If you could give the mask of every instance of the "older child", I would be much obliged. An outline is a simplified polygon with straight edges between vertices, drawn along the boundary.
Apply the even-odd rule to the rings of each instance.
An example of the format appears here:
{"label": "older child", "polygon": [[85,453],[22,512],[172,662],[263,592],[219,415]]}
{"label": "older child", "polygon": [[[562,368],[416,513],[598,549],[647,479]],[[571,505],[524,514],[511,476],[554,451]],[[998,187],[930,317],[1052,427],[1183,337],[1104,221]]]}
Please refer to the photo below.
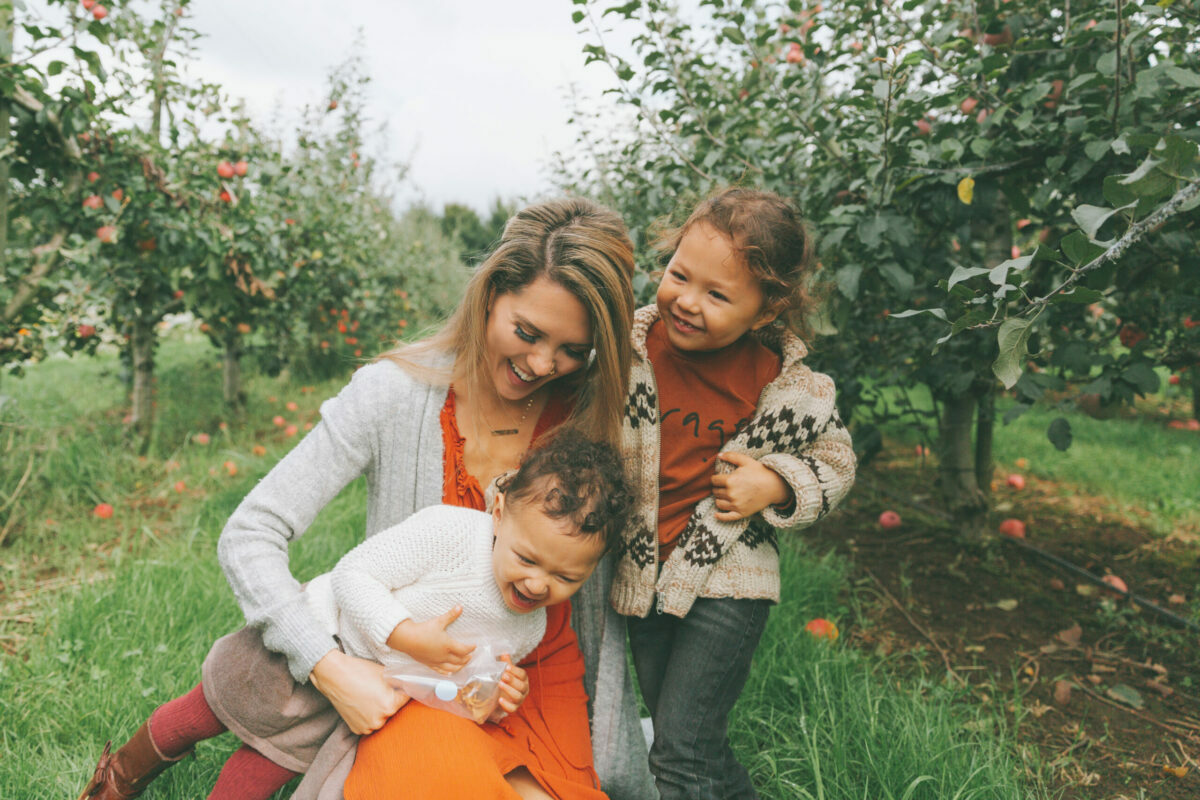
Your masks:
{"label": "older child", "polygon": [[[515,643],[501,686],[500,710],[514,713],[530,689],[525,671],[515,665],[540,643],[546,629],[546,608],[569,599],[589,577],[603,555],[617,540],[633,504],[614,449],[566,430],[526,457],[516,474],[501,479],[491,513],[445,505],[427,508],[369,539],[342,558],[332,572],[317,577],[305,587],[305,597],[314,614],[337,639],[346,654],[384,662],[396,650],[437,671],[451,674],[468,662],[473,646],[460,642],[492,635]],[[263,648],[252,692],[258,712],[234,731],[243,742],[286,769],[294,768],[284,746],[300,726],[320,724],[312,718],[292,716],[289,702],[302,687],[289,672],[285,659]],[[157,771],[125,786],[104,759],[82,797],[125,798],[141,793]],[[152,735],[153,714],[133,738],[146,737],[154,748],[161,748]],[[243,784],[242,797],[251,798],[263,796]],[[329,718],[332,707],[318,715]]]}
{"label": "older child", "polygon": [[663,800],[706,798],[728,800],[757,797],[746,770],[734,758],[727,735],[727,716],[747,680],[752,656],[780,590],[776,529],[810,525],[840,501],[852,484],[856,466],[850,438],[836,411],[833,381],[803,365],[806,347],[782,320],[801,330],[810,304],[804,286],[810,267],[810,242],[799,215],[781,198],[770,193],[733,187],[705,200],[662,244],[672,255],[657,291],[656,304],[637,311],[633,331],[634,358],[623,435],[642,498],[628,529],[611,596],[615,609],[626,616],[636,673],[655,728],[649,763]]}

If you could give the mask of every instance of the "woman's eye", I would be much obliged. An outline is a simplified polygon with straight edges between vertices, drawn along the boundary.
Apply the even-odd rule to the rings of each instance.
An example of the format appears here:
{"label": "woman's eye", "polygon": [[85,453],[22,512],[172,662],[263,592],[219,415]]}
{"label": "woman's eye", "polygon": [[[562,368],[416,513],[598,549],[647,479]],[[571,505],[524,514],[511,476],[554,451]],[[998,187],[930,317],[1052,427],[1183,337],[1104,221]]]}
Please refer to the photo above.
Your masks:
{"label": "woman's eye", "polygon": [[584,351],[567,349],[566,353],[568,357],[576,361],[582,362],[587,360],[589,353],[588,351]]}
{"label": "woman's eye", "polygon": [[533,343],[537,341],[537,337],[536,336],[525,331],[519,324],[515,329],[516,336],[526,343]]}

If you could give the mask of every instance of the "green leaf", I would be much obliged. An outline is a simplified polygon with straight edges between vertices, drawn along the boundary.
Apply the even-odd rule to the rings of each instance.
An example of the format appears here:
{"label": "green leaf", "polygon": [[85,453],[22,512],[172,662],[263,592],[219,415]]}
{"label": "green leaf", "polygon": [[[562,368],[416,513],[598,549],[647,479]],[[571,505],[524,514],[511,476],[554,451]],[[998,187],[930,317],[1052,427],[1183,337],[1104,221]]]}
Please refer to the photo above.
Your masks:
{"label": "green leaf", "polygon": [[1033,256],[1022,256],[1015,259],[1006,260],[989,271],[989,280],[995,285],[1002,286],[1007,282],[1009,271],[1023,271],[1027,269],[1032,261]]}
{"label": "green leaf", "polygon": [[890,261],[885,263],[879,267],[879,271],[893,286],[900,294],[905,295],[912,291],[915,284],[913,276],[901,267],[898,263]]}
{"label": "green leaf", "polygon": [[1165,73],[1180,85],[1190,88],[1200,88],[1200,76],[1195,73],[1173,65],[1170,65],[1165,68]]}
{"label": "green leaf", "polygon": [[1104,298],[1103,292],[1086,287],[1077,286],[1068,292],[1061,292],[1056,294],[1052,302],[1057,303],[1088,304],[1100,301]]}
{"label": "green leaf", "polygon": [[722,34],[731,41],[737,44],[744,44],[745,40],[744,36],[741,30],[735,27],[726,27],[722,29]]}
{"label": "green leaf", "polygon": [[1084,147],[1085,153],[1091,161],[1099,161],[1109,151],[1110,145],[1108,141],[1100,140],[1096,140],[1087,143]]}
{"label": "green leaf", "polygon": [[1120,683],[1111,687],[1106,691],[1106,695],[1112,699],[1138,710],[1143,709],[1145,704],[1141,694],[1134,688],[1124,683]]}
{"label": "green leaf", "polygon": [[[572,14],[572,21],[577,24],[583,21],[586,16],[584,12],[580,11],[574,11]],[[586,3],[586,0],[582,1]]]}
{"label": "green leaf", "polygon": [[991,271],[989,268],[981,268],[977,267],[973,268],[959,265],[955,267],[948,281],[947,291],[957,284],[963,281],[980,275],[987,274]]}
{"label": "green leaf", "polygon": [[1058,451],[1066,451],[1070,447],[1073,437],[1071,427],[1069,422],[1066,418],[1060,417],[1053,420],[1048,427],[1046,433],[1048,439]]}
{"label": "green leaf", "polygon": [[1072,216],[1083,230],[1089,240],[1095,242],[1098,231],[1107,220],[1118,212],[1132,208],[1136,204],[1131,204],[1114,209],[1110,209],[1091,205],[1083,204],[1072,211]]}
{"label": "green leaf", "polygon": [[1122,379],[1134,385],[1140,394],[1149,394],[1157,391],[1160,386],[1159,377],[1150,364],[1143,360],[1132,365],[1122,373]]}
{"label": "green leaf", "polygon": [[839,291],[849,300],[853,300],[857,297],[860,279],[863,269],[862,264],[849,264],[837,270],[836,275],[836,280]]}
{"label": "green leaf", "polygon": [[889,319],[895,319],[909,317],[924,313],[930,314],[940,319],[945,322],[949,322],[947,316],[944,310],[940,308],[927,308],[923,309],[908,309],[890,314]]}
{"label": "green leaf", "polygon": [[992,366],[993,372],[1007,389],[1012,388],[1021,377],[1023,362],[1027,353],[1027,343],[1036,319],[1012,318],[1002,323],[997,334],[999,353]]}

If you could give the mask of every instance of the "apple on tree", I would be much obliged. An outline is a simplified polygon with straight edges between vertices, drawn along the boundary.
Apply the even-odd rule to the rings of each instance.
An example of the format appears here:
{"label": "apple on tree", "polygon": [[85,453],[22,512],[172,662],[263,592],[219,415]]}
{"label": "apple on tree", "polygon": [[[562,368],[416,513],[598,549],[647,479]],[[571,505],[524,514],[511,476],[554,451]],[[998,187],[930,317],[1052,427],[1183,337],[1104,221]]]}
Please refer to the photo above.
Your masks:
{"label": "apple on tree", "polygon": [[227,179],[234,177],[235,171],[233,164],[227,161],[220,161],[217,166],[217,173],[220,178]]}

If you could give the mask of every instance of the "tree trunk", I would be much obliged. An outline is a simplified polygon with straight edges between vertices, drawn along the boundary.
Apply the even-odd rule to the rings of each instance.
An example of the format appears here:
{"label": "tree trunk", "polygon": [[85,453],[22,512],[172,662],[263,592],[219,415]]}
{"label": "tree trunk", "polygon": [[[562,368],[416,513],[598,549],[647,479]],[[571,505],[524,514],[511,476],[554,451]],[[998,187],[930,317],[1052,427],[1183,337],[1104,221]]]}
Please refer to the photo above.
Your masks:
{"label": "tree trunk", "polygon": [[[8,239],[8,204],[10,157],[0,158],[0,275],[6,275]],[[0,3],[0,61],[7,62],[12,61],[13,31],[13,7],[11,3]],[[11,105],[7,97],[0,95],[0,151],[6,150],[9,144]]]}
{"label": "tree trunk", "polygon": [[993,446],[995,421],[995,384],[989,382],[982,386],[978,401],[978,408],[976,424],[975,453],[975,475],[977,484],[980,490],[986,497],[990,496],[991,482],[994,470]]}
{"label": "tree trunk", "polygon": [[945,396],[940,399],[942,411],[939,429],[939,484],[945,504],[955,517],[962,520],[971,520],[978,517],[987,509],[987,500],[977,481],[975,465],[975,452],[971,442],[978,399],[974,394],[966,393],[960,396]]}
{"label": "tree trunk", "polygon": [[137,317],[133,323],[129,342],[133,383],[132,396],[131,428],[137,452],[143,454],[149,449],[154,421],[154,410],[153,393],[155,348],[157,343],[153,323]]}
{"label": "tree trunk", "polygon": [[235,413],[240,413],[244,408],[246,397],[241,388],[240,360],[241,354],[240,338],[234,334],[225,339],[223,354],[223,397],[226,408]]}

